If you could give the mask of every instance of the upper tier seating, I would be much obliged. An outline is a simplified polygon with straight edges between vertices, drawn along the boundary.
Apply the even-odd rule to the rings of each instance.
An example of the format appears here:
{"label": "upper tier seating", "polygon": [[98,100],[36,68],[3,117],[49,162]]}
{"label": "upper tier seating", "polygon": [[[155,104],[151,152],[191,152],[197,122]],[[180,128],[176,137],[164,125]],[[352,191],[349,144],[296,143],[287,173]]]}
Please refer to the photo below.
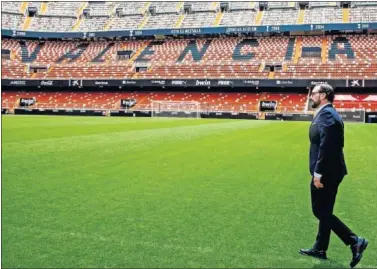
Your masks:
{"label": "upper tier seating", "polygon": [[368,7],[359,7],[351,8],[350,11],[350,21],[351,23],[366,22],[376,22],[377,20],[377,6],[372,6]]}
{"label": "upper tier seating", "polygon": [[99,2],[89,1],[89,4],[87,8],[90,9],[90,15],[91,17],[98,16],[111,16],[114,12],[113,13],[116,3],[114,2],[109,2],[107,1],[103,2]]}
{"label": "upper tier seating", "polygon": [[48,16],[50,17],[36,17],[32,18],[31,23],[28,30],[35,31],[37,31],[42,28],[46,30],[46,31],[57,32],[62,32],[71,31],[73,26],[76,22],[76,18],[68,17],[52,17]]}
{"label": "upper tier seating", "polygon": [[76,17],[78,14],[79,9],[82,5],[83,2],[72,2],[60,1],[56,1],[54,2],[48,2],[47,9],[45,15],[53,16],[57,16]]}
{"label": "upper tier seating", "polygon": [[233,2],[230,2],[230,9],[231,11],[238,10],[255,10],[259,7],[257,7],[257,2],[238,1],[237,1]]}
{"label": "upper tier seating", "polygon": [[109,18],[107,17],[96,17],[94,18],[89,18],[82,21],[82,22],[76,30],[76,31],[80,32],[91,31],[103,31],[105,26],[108,21]]}
{"label": "upper tier seating", "polygon": [[150,5],[152,5],[156,7],[156,14],[176,13],[179,13],[183,6],[182,2],[154,2]]}
{"label": "upper tier seating", "polygon": [[3,13],[7,12],[5,13],[23,14],[19,11],[21,10],[21,6],[22,2],[8,1],[2,1],[1,6],[1,12]]}
{"label": "upper tier seating", "polygon": [[178,14],[160,14],[153,16],[149,16],[149,18],[146,25],[143,27],[146,28],[156,29],[161,28],[174,28],[177,20],[179,19],[180,15]]}
{"label": "upper tier seating", "polygon": [[213,24],[216,17],[216,13],[212,12],[196,12],[198,13],[187,14],[182,23],[181,28],[185,28],[204,27],[211,27]]}
{"label": "upper tier seating", "polygon": [[145,11],[145,9],[147,2],[126,2],[122,1],[124,2],[116,2],[116,8],[122,8],[123,10],[123,15],[143,15]]}
{"label": "upper tier seating", "polygon": [[[78,19],[82,16],[84,9],[90,9],[90,14],[88,18],[81,18],[75,31],[92,31],[137,29],[142,27],[143,29],[174,28],[178,26],[182,28],[199,27],[210,27],[219,25],[230,26],[247,26],[260,24],[257,18],[259,6],[258,2],[252,2],[242,1],[230,2],[229,11],[220,14],[220,1],[208,2],[149,2],[145,1],[141,2],[115,2],[107,1],[96,2],[92,1],[86,2],[68,2],[64,1],[44,2],[18,2],[2,1],[3,29],[43,31],[73,31],[72,21],[61,17],[68,17]],[[342,23],[346,21],[352,23],[377,22],[377,2],[352,2],[349,11],[349,16],[344,15],[343,8],[339,7],[339,2],[324,2],[312,1],[304,12],[303,24],[315,24]],[[262,12],[261,25],[277,25],[298,24],[300,14],[296,2],[269,2],[267,10]],[[38,11],[37,16],[54,16],[49,20],[32,18],[33,23],[30,28],[23,29],[27,8],[31,6],[36,7]],[[191,12],[183,17],[183,22],[180,15],[184,13],[183,9],[185,4],[191,5]],[[155,6],[155,14],[150,14],[149,8]],[[215,18],[221,18],[220,24]],[[39,28],[35,27],[41,21]]]}
{"label": "upper tier seating", "polygon": [[305,12],[304,20],[304,24],[317,24],[336,23],[342,23],[343,21],[343,12],[341,8],[335,7],[322,7],[320,8],[314,8],[306,9]]}
{"label": "upper tier seating", "polygon": [[250,26],[255,25],[256,15],[257,17],[257,12],[252,10],[245,11],[241,10],[237,11],[228,12],[224,13],[224,15],[220,23],[220,25],[225,26],[241,26],[245,25],[246,26]]}
{"label": "upper tier seating", "polygon": [[22,29],[25,19],[25,18],[23,15],[19,14],[14,14],[2,13],[2,29]]}
{"label": "upper tier seating", "polygon": [[296,24],[298,19],[299,12],[295,9],[271,9],[264,12],[262,21],[262,25],[283,25]]}

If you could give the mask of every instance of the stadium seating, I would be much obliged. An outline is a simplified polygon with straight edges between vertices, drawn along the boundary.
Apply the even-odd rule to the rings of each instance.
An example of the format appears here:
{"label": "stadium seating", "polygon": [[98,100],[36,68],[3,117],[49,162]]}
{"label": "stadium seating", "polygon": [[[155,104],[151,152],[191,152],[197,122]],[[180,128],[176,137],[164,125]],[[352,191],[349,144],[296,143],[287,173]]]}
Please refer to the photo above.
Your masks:
{"label": "stadium seating", "polygon": [[359,7],[351,8],[350,11],[350,21],[351,23],[368,22],[376,22],[377,20],[377,6],[372,6],[368,7]]}
{"label": "stadium seating", "polygon": [[213,24],[216,17],[216,13],[212,12],[198,12],[196,13],[188,14],[183,21],[181,27],[184,28],[204,27],[211,27]]}
{"label": "stadium seating", "polygon": [[304,112],[306,107],[307,95],[303,94],[287,93],[264,93],[262,96],[261,101],[266,100],[272,101],[276,101],[277,103],[277,112]]}
{"label": "stadium seating", "polygon": [[340,94],[335,96],[334,105],[337,109],[341,111],[341,110],[346,109],[344,110],[360,109],[364,109],[368,112],[375,111],[377,111],[377,95],[369,94],[359,94],[351,93],[349,94]]}
{"label": "stadium seating", "polygon": [[[377,35],[347,35],[301,36],[186,38],[158,40],[104,41],[52,41],[3,39],[2,47],[11,58],[2,60],[2,78],[21,79],[180,79],[347,79],[377,79]],[[263,12],[258,11],[258,2],[230,2],[229,10],[220,10],[220,2],[48,2],[15,2],[5,1],[2,7],[2,28],[14,30],[49,31],[74,31],[78,32],[133,29],[181,28],[223,26],[284,25],[288,24],[337,23],[349,22],[358,23],[377,21],[377,5],[373,2],[354,2],[345,16],[338,2],[311,2],[298,19],[300,12],[294,2],[270,2]],[[179,92],[154,92],[147,89],[145,92],[47,92],[2,92],[2,106],[15,108],[20,97],[35,97],[37,101],[33,108],[87,108],[120,109],[120,99],[137,99],[137,104],[131,109],[140,110],[150,110],[152,100],[171,101],[198,101],[201,111],[257,112],[261,100],[277,101],[277,112],[303,112],[307,108],[308,94],[289,93]],[[370,94],[350,94],[336,94],[335,105],[339,109],[355,109],[364,108],[368,111],[377,111],[377,96]],[[117,51],[132,51],[131,60],[118,60]],[[31,65],[43,66],[48,72],[30,73]],[[35,7],[39,10],[35,17],[27,18],[27,7]],[[270,72],[270,65],[280,65],[282,70]],[[136,65],[144,65],[147,69],[136,73]],[[84,17],[82,13],[86,7],[91,13]],[[191,5],[191,10],[184,10],[184,4]]]}
{"label": "stadium seating", "polygon": [[160,14],[175,13],[179,13],[183,7],[182,2],[154,2],[150,5],[152,5],[156,7],[156,14]]}
{"label": "stadium seating", "polygon": [[28,30],[33,31],[37,31],[42,28],[46,30],[47,31],[55,32],[62,31],[71,31],[76,21],[76,18],[64,17],[52,17],[48,16],[50,17],[36,17],[32,18],[31,23],[28,29]]}
{"label": "stadium seating", "polygon": [[[325,37],[330,44],[334,44],[341,51],[345,54],[333,54],[329,45],[326,55],[329,57],[325,62],[321,62],[321,59],[317,57],[300,57],[298,64],[287,63],[287,67],[285,71],[277,72],[275,74],[275,78],[331,78],[335,79],[339,78],[360,79],[373,79],[377,78],[376,60],[377,56],[376,50],[370,49],[377,46],[377,36],[371,36],[350,35],[346,37],[349,43],[336,43],[336,41],[345,37],[333,36],[329,36]],[[304,47],[320,47],[322,42],[320,37],[305,37],[303,40]]]}
{"label": "stadium seating", "polygon": [[[2,49],[9,49],[12,53],[13,60],[3,60],[3,78],[15,75],[19,77],[31,77],[27,72],[27,63],[50,65],[50,70],[46,73],[33,74],[34,78],[59,78],[80,77],[103,78],[107,76],[111,78],[251,78],[267,78],[270,71],[263,71],[265,65],[277,64],[283,65],[283,69],[275,72],[275,78],[331,78],[372,79],[377,78],[376,62],[377,52],[374,48],[377,46],[377,35],[348,35],[347,36],[301,37],[301,49],[297,56],[287,57],[288,46],[293,39],[291,51],[296,51],[299,41],[288,37],[261,37],[244,40],[240,37],[204,39],[190,39],[168,40],[164,42],[136,41],[100,41],[87,43],[68,41],[46,41],[43,46],[39,45],[39,41],[26,41],[26,47],[29,53],[23,52],[18,41],[14,40],[4,39]],[[118,50],[132,50],[135,54],[131,61],[117,61],[117,54]],[[135,61],[148,63],[148,70],[136,74],[133,67]],[[41,51],[31,54],[37,47]],[[241,42],[248,42],[236,49]],[[101,57],[96,57],[107,48]],[[201,51],[206,45],[206,51]]]}
{"label": "stadium seating", "polygon": [[[97,2],[68,2],[62,1],[44,2],[44,9],[41,2],[15,2],[5,1],[2,8],[3,22],[2,29],[23,30],[23,23],[27,15],[26,8],[32,6],[38,9],[37,17],[32,19],[31,29],[26,28],[25,30],[52,31],[91,31],[136,29],[140,27],[144,29],[175,27],[207,27],[219,25],[230,26],[257,25],[257,12],[258,6],[257,2],[230,2],[229,11],[220,16],[220,2],[109,2],[105,1]],[[343,9],[335,2],[320,2],[312,1],[304,13],[303,22],[298,22],[299,12],[295,2],[269,2],[268,7],[263,13],[261,25],[281,25],[302,23],[306,24],[317,23],[338,23],[349,22],[353,23],[377,21],[377,2],[352,2],[347,19],[343,18]],[[183,22],[180,21],[185,3],[192,6],[190,13],[183,16]],[[81,17],[84,8],[90,9],[90,17]],[[150,14],[149,7],[155,7],[155,14]],[[43,18],[43,16],[53,16],[49,19]],[[221,19],[220,23],[216,22],[216,18]],[[120,9],[120,14],[116,11]]]}
{"label": "stadium seating", "polygon": [[229,12],[225,12],[223,17],[220,23],[220,25],[225,26],[238,26],[242,25],[249,26],[255,25],[256,15],[257,17],[257,12],[252,10],[234,10],[236,11]]}
{"label": "stadium seating", "polygon": [[[12,92],[2,91],[2,104],[3,108],[13,108],[18,107],[18,102],[20,98],[35,98],[37,102],[30,107],[35,108],[82,108],[105,109],[120,109],[120,99],[136,99],[137,103],[131,110],[150,110],[152,101],[195,101],[200,103],[200,110],[205,111],[255,112],[259,110],[259,102],[265,100],[277,102],[277,112],[305,112],[307,104],[307,95],[295,93],[271,93],[263,92],[259,93],[199,92],[115,92],[26,92],[22,91]],[[377,111],[377,95],[369,94],[354,94],[337,94],[335,97],[334,105],[338,110],[347,109],[364,109],[367,111]]]}
{"label": "stadium seating", "polygon": [[41,3],[43,2],[33,1],[32,2],[28,2],[28,7],[34,7],[38,9],[36,10],[40,10],[41,6]]}
{"label": "stadium seating", "polygon": [[20,11],[22,2],[5,1],[0,4],[2,4],[1,11],[4,14],[8,13],[19,14],[17,13],[22,14]]}
{"label": "stadium seating", "polygon": [[311,1],[313,2],[309,2],[309,8],[305,10],[304,23],[310,24],[313,23],[325,24],[328,23],[342,23],[343,21],[343,9],[338,6],[337,2],[329,2]]}
{"label": "stadium seating", "polygon": [[47,9],[45,15],[61,17],[63,16],[68,17],[76,17],[77,13],[79,9],[82,5],[82,2],[72,2],[60,1],[57,1],[53,2],[48,2]]}
{"label": "stadium seating", "polygon": [[[314,36],[312,37],[306,37],[302,39],[302,47],[301,56],[298,61],[299,64],[318,64],[322,62],[321,51],[320,53],[316,53],[318,49],[321,50],[323,42],[324,37],[320,36]],[[305,54],[305,48],[307,48],[308,53]]]}
{"label": "stadium seating", "polygon": [[121,1],[123,2],[117,2],[116,4],[116,8],[120,8],[124,11],[121,12],[125,15],[143,15],[145,11],[145,7],[147,3],[148,2],[125,2]]}
{"label": "stadium seating", "polygon": [[377,77],[377,65],[375,64],[322,64],[311,65],[303,64],[303,65],[300,64],[296,65],[287,65],[287,71],[275,72],[275,78],[292,78],[297,79],[301,78],[318,79],[342,79],[346,78],[351,79],[373,79]]}
{"label": "stadium seating", "polygon": [[30,107],[35,108],[85,108],[108,109],[120,109],[120,99],[136,99],[137,103],[131,110],[150,110],[152,100],[163,101],[195,101],[200,103],[200,109],[203,111],[220,111],[243,112],[259,111],[259,101],[266,100],[273,100],[278,102],[278,111],[301,112],[305,110],[306,95],[300,94],[288,94],[250,93],[230,93],[224,92],[220,93],[206,92],[111,92],[20,92],[2,92],[2,106],[8,108],[13,108],[18,106],[17,102],[21,98],[35,98],[37,102]]}
{"label": "stadium seating", "polygon": [[271,9],[266,11],[265,10],[262,21],[262,25],[282,25],[297,24],[299,12],[295,9]]}
{"label": "stadium seating", "polygon": [[120,100],[130,98],[143,99],[146,94],[130,93],[89,92],[24,92],[21,91],[17,92],[2,92],[2,103],[3,107],[12,108],[18,107],[18,100],[21,98],[35,98],[37,103],[30,107],[35,108],[82,108],[105,109],[120,109]]}
{"label": "stadium seating", "polygon": [[117,17],[112,20],[110,24],[109,30],[115,30],[130,29],[134,29],[138,28],[138,27],[143,20],[143,16],[139,15],[131,15],[129,16]]}
{"label": "stadium seating", "polygon": [[254,10],[254,12],[257,8],[257,2],[238,1],[237,1],[233,2],[230,2],[230,8],[228,8],[232,11],[239,10]]}
{"label": "stadium seating", "polygon": [[187,2],[192,5],[192,11],[195,12],[211,11],[214,12],[218,11],[219,6],[219,2],[210,2],[205,1],[201,2]]}
{"label": "stadium seating", "polygon": [[116,5],[116,2],[110,2],[106,1],[102,2],[89,1],[89,6],[88,4],[87,8],[90,9],[90,15],[91,17],[102,16],[111,16],[113,13],[114,15],[114,9]]}
{"label": "stadium seating", "polygon": [[161,15],[150,16],[146,24],[143,28],[149,28],[153,29],[164,28],[174,28],[176,23],[180,16],[179,14],[159,14]]}
{"label": "stadium seating", "polygon": [[23,23],[24,25],[25,18],[23,15],[19,14],[14,14],[2,13],[2,28],[5,29],[22,29]]}
{"label": "stadium seating", "polygon": [[82,21],[82,22],[76,30],[77,32],[94,31],[103,31],[105,26],[109,19],[108,17],[92,17],[94,18],[89,18]]}

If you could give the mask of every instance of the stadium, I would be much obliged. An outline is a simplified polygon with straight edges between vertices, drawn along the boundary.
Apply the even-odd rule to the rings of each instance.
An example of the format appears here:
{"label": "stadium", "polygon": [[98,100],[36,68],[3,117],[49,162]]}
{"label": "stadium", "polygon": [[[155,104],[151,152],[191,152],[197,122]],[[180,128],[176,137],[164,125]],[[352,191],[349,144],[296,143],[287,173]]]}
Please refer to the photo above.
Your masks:
{"label": "stadium", "polygon": [[176,1],[172,2],[146,1],[27,2],[1,1],[1,25],[2,185],[2,268],[135,268],[157,267],[172,268],[349,268],[351,253],[333,233],[327,261],[320,261],[297,254],[299,248],[312,245],[318,223],[311,213],[309,186],[311,178],[308,168],[309,127],[315,115],[310,103],[311,92],[316,85],[331,85],[335,93],[334,106],[345,123],[345,156],[349,171],[338,193],[335,213],[371,243],[358,268],[373,268],[377,267],[377,184],[377,2],[318,2]]}

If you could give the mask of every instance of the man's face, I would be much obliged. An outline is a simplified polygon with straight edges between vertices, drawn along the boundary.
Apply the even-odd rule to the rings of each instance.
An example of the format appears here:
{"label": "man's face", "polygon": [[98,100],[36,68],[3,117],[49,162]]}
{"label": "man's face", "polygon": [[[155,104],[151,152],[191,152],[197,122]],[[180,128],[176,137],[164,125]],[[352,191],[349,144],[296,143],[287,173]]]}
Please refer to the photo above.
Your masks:
{"label": "man's face", "polygon": [[323,93],[319,93],[320,87],[321,86],[316,86],[312,91],[310,98],[311,102],[311,107],[315,109],[319,107],[321,103]]}

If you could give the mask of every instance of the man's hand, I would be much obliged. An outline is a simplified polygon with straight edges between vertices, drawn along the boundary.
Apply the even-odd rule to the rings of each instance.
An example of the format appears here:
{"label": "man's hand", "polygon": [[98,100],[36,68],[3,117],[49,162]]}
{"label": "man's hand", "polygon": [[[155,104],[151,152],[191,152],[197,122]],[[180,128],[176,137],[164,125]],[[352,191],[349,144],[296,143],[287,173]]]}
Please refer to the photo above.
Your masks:
{"label": "man's hand", "polygon": [[320,182],[320,178],[314,176],[313,179],[314,186],[318,189],[322,188],[324,187],[322,183]]}

